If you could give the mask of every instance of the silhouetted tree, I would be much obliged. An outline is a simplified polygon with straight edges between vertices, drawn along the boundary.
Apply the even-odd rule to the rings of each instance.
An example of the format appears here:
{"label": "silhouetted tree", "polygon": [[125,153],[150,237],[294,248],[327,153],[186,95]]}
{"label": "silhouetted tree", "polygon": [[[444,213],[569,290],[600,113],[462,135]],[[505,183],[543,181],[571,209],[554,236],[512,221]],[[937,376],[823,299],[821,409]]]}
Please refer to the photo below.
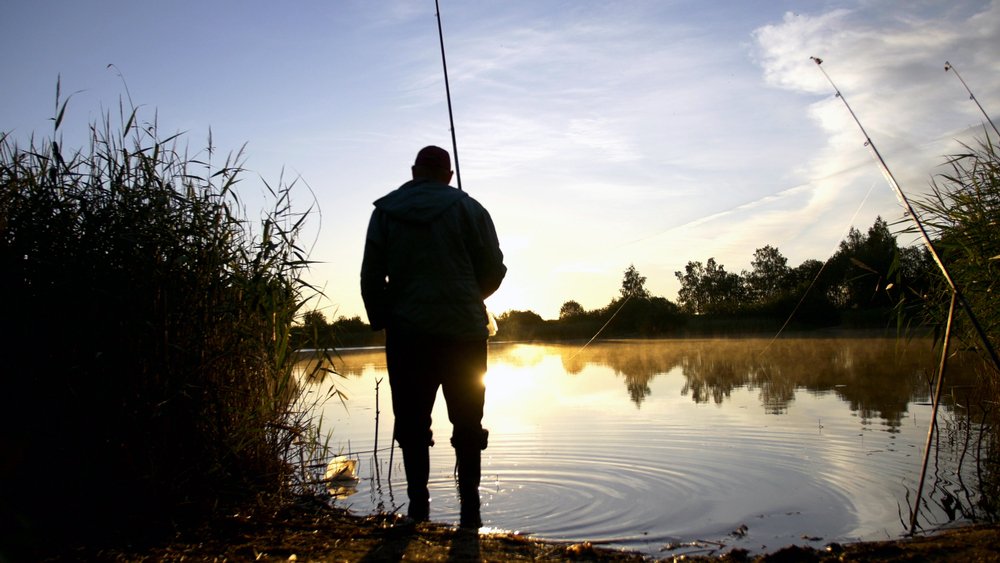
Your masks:
{"label": "silhouetted tree", "polygon": [[369,331],[371,327],[358,316],[348,317],[341,316],[331,325],[336,333],[353,333]]}
{"label": "silhouetted tree", "polygon": [[559,320],[565,320],[581,316],[585,314],[585,310],[581,304],[572,300],[566,302],[561,306],[559,314]]}
{"label": "silhouetted tree", "polygon": [[889,296],[885,290],[898,252],[896,238],[890,231],[887,224],[881,217],[877,217],[872,227],[864,235],[856,228],[851,228],[846,239],[840,243],[839,249],[831,259],[829,266],[839,281],[832,288],[832,297],[835,304],[844,309],[882,307],[892,304]]}
{"label": "silhouetted tree", "polygon": [[829,296],[831,287],[835,282],[830,271],[824,267],[824,263],[814,259],[807,259],[798,266],[789,270],[787,281],[789,285],[788,296],[784,307],[779,307],[779,311],[785,315],[795,311],[794,321],[815,326],[828,326],[837,324],[839,320],[839,314]]}
{"label": "silhouetted tree", "polygon": [[639,297],[626,300],[624,297],[612,301],[609,305],[600,312],[601,324],[608,323],[604,334],[622,336],[655,336],[667,334],[677,327],[682,324],[680,309],[677,305],[662,297]]}
{"label": "silhouetted tree", "polygon": [[696,314],[731,313],[739,311],[745,292],[742,278],[737,274],[726,272],[724,266],[717,263],[713,256],[704,266],[699,262],[688,262],[683,273],[678,271],[675,275],[682,284],[678,294],[681,307],[687,312]]}
{"label": "silhouetted tree", "polygon": [[764,303],[774,300],[790,287],[789,279],[790,269],[787,265],[787,260],[776,247],[768,245],[756,250],[751,264],[752,270],[745,275],[745,284],[749,299],[757,303]]}
{"label": "silhouetted tree", "polygon": [[320,329],[327,327],[327,322],[324,314],[317,310],[312,310],[304,313],[302,317],[302,323],[304,327]]}
{"label": "silhouetted tree", "polygon": [[531,340],[537,337],[540,331],[545,325],[545,321],[536,313],[532,311],[524,311],[512,310],[501,314],[497,319],[498,327],[498,334],[505,339]]}
{"label": "silhouetted tree", "polygon": [[[825,292],[829,282],[828,276],[821,276],[821,273],[824,269],[824,263],[815,259],[807,259],[798,266],[789,270],[789,284],[797,291],[804,291],[811,286],[816,290],[819,285],[819,291]],[[825,277],[826,285],[820,286]]]}
{"label": "silhouetted tree", "polygon": [[678,301],[683,311],[692,314],[699,314],[704,312],[703,308],[707,302],[707,298],[702,280],[704,276],[704,267],[700,261],[690,261],[686,264],[684,272],[676,271],[675,275],[681,284],[678,294]]}
{"label": "silhouetted tree", "polygon": [[908,323],[925,321],[922,317],[924,301],[931,292],[935,284],[935,274],[939,271],[928,249],[924,245],[899,248],[897,258],[891,271],[890,294],[900,315],[899,320]]}
{"label": "silhouetted tree", "polygon": [[331,346],[336,347],[381,345],[384,341],[384,333],[380,331],[372,331],[370,326],[358,316],[346,317],[340,315],[330,326],[329,333],[332,337]]}
{"label": "silhouetted tree", "polygon": [[622,298],[647,298],[651,295],[645,288],[646,277],[641,275],[636,269],[634,265],[630,265],[624,274],[620,291]]}

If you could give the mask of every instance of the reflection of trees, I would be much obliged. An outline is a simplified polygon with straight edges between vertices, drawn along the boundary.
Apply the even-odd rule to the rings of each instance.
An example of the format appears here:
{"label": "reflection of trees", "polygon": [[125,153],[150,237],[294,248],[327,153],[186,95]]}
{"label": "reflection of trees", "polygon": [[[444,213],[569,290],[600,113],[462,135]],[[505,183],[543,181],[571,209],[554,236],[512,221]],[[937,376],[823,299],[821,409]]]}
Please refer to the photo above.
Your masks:
{"label": "reflection of trees", "polygon": [[[845,339],[816,339],[784,339],[771,342],[762,339],[664,340],[596,343],[584,348],[560,347],[564,369],[570,373],[578,373],[589,364],[606,366],[625,379],[626,390],[638,407],[651,392],[649,384],[658,375],[679,367],[686,380],[681,392],[697,403],[713,402],[719,405],[729,398],[733,390],[743,387],[758,391],[761,403],[767,413],[778,414],[785,412],[800,388],[816,394],[835,393],[866,421],[879,417],[892,429],[898,428],[911,401],[928,396],[928,373],[932,373],[937,360],[929,340],[918,339],[906,341],[891,338]],[[952,362],[949,376],[953,379],[965,372],[960,364]]]}
{"label": "reflection of trees", "polygon": [[[690,353],[685,355],[681,363],[682,371],[686,377],[686,383],[682,391],[683,396],[689,393],[696,403],[704,403],[710,399],[717,404],[721,404],[723,400],[729,397],[733,389],[746,384],[746,370],[734,356],[717,353],[713,348],[707,347],[703,350],[694,350]],[[694,378],[689,374],[698,374]]]}
{"label": "reflection of trees", "polygon": [[574,374],[578,373],[588,364],[602,365],[611,368],[617,376],[623,377],[630,397],[638,407],[651,392],[649,384],[656,375],[667,372],[681,363],[682,358],[677,349],[662,344],[669,341],[648,341],[604,343],[588,346],[582,349],[570,347],[561,348],[563,368],[569,373]]}
{"label": "reflection of trees", "polygon": [[750,385],[759,389],[759,396],[767,414],[783,414],[787,409],[788,404],[793,400],[798,383],[792,378],[782,377],[783,369],[781,364],[765,354],[757,353],[757,364],[752,366],[749,375]]}
{"label": "reflection of trees", "polygon": [[[536,365],[555,350],[560,356],[563,368],[568,374],[578,374],[589,365],[605,366],[622,378],[631,401],[639,408],[651,392],[650,384],[657,376],[679,368],[685,380],[681,393],[696,402],[721,404],[729,398],[734,390],[744,387],[757,391],[761,405],[768,414],[784,414],[800,389],[816,394],[834,393],[855,411],[865,424],[880,418],[892,431],[900,426],[911,401],[929,397],[929,380],[938,360],[929,340],[917,339],[907,341],[890,338],[784,339],[773,341],[748,339],[603,341],[586,346],[499,345],[491,348],[491,362],[522,368]],[[321,382],[330,371],[344,377],[358,378],[369,369],[385,369],[384,352],[380,349],[345,351],[326,360],[307,355],[297,364],[303,375],[314,373],[313,382]],[[962,385],[964,376],[973,372],[958,358],[949,361],[948,385]]]}

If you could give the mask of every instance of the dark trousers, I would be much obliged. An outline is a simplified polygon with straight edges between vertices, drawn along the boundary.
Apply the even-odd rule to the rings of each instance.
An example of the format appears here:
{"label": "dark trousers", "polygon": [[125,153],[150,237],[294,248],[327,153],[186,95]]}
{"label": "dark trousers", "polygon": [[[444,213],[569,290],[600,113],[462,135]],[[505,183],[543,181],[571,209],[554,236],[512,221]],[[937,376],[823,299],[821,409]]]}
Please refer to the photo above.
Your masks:
{"label": "dark trousers", "polygon": [[481,451],[487,447],[488,433],[481,425],[485,396],[483,377],[486,371],[487,347],[485,339],[474,341],[452,341],[387,333],[386,353],[395,422],[393,435],[402,450],[406,475],[410,518],[425,521],[429,516],[429,448],[433,443],[431,415],[438,388],[442,388],[453,429],[451,443],[456,452],[461,510],[460,527],[477,528],[481,526],[479,492],[481,472]]}
{"label": "dark trousers", "polygon": [[439,386],[443,391],[449,419],[453,426],[452,445],[458,449],[470,448],[485,449],[485,433],[481,426],[485,396],[485,386],[483,380],[487,365],[487,344],[485,340],[463,341],[445,340],[387,332],[386,341],[386,355],[395,421],[393,434],[400,447],[433,445],[431,426],[431,414]]}

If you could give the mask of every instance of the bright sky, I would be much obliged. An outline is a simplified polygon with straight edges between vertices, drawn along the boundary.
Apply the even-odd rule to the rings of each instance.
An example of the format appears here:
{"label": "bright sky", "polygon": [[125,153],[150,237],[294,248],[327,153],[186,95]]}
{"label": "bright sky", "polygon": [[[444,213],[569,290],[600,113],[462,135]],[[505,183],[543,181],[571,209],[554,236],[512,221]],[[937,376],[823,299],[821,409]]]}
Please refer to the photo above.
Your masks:
{"label": "bright sky", "polygon": [[[879,214],[891,223],[903,217],[900,207],[863,142],[863,136],[810,56],[819,56],[901,184],[911,195],[926,191],[931,175],[942,171],[943,156],[960,150],[957,140],[982,131],[983,117],[945,61],[953,63],[987,111],[1000,112],[1000,2],[846,0],[821,2],[521,0],[490,2],[440,0],[464,188],[491,211],[510,270],[502,288],[487,302],[493,312],[527,308],[554,319],[562,302],[575,299],[588,309],[602,307],[618,294],[623,272],[634,263],[652,293],[676,300],[676,276],[688,261],[715,258],[731,272],[747,269],[755,249],[771,243],[796,265],[809,258],[828,259],[851,225],[866,230]],[[50,133],[57,76],[70,100],[64,145],[84,147],[86,125],[127,93],[166,134],[183,131],[193,154],[205,147],[210,127],[214,143],[224,153],[246,146],[248,175],[242,185],[251,206],[264,191],[257,176],[272,183],[300,178],[295,204],[319,207],[303,242],[317,262],[308,275],[329,297],[322,305],[328,317],[364,315],[358,285],[364,235],[373,200],[406,181],[415,151],[429,143],[452,149],[433,0],[257,1],[92,2],[37,0],[9,2],[0,21],[1,129],[21,139]]]}

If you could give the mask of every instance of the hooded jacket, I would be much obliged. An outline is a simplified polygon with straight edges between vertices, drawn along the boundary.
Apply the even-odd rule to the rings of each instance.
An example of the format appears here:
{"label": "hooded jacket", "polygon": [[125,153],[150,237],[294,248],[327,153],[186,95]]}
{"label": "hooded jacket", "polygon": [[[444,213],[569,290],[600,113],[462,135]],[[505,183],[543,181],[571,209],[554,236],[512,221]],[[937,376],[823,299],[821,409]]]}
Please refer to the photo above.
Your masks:
{"label": "hooded jacket", "polygon": [[466,193],[436,181],[418,179],[406,183],[375,202],[367,233],[361,276],[361,292],[372,329],[459,340],[485,339],[488,335],[486,307],[482,301],[498,288],[506,272],[494,225],[486,209]]}

